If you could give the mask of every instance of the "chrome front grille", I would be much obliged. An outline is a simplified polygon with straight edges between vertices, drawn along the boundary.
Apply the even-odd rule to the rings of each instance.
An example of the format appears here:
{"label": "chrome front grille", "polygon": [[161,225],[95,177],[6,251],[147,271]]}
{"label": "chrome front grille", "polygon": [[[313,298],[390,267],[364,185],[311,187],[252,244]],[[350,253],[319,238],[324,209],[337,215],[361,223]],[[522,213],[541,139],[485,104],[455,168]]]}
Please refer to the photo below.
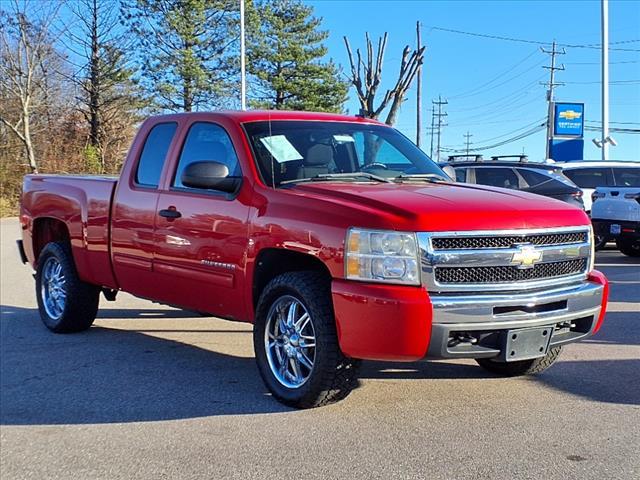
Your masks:
{"label": "chrome front grille", "polygon": [[433,250],[477,249],[509,248],[516,244],[529,243],[535,245],[561,245],[588,242],[588,232],[566,232],[568,233],[540,234],[501,236],[479,236],[457,237],[449,237],[433,238]]}
{"label": "chrome front grille", "polygon": [[585,226],[548,230],[517,230],[498,232],[457,232],[417,233],[421,251],[422,280],[427,290],[435,292],[448,292],[517,291],[557,285],[585,278],[588,272],[592,253],[589,228]]}
{"label": "chrome front grille", "polygon": [[437,282],[443,284],[466,284],[470,283],[474,284],[516,282],[531,280],[546,279],[581,273],[585,271],[588,262],[586,258],[571,260],[538,264],[529,269],[522,269],[515,266],[462,267],[435,267],[435,277]]}

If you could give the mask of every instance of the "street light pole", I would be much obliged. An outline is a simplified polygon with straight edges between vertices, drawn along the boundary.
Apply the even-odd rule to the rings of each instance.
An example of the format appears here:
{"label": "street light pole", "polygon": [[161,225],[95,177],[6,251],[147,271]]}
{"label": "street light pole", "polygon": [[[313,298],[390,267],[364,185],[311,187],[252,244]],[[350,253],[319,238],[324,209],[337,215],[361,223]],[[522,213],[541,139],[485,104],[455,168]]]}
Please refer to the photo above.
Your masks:
{"label": "street light pole", "polygon": [[244,0],[240,0],[240,47],[241,79],[241,108],[243,111],[246,110],[246,77],[245,54],[245,4]]}
{"label": "street light pole", "polygon": [[608,29],[608,0],[601,0],[601,21],[602,43],[601,47],[602,51],[602,134],[602,160],[605,161],[609,158],[609,128],[609,70],[608,47],[609,40]]}

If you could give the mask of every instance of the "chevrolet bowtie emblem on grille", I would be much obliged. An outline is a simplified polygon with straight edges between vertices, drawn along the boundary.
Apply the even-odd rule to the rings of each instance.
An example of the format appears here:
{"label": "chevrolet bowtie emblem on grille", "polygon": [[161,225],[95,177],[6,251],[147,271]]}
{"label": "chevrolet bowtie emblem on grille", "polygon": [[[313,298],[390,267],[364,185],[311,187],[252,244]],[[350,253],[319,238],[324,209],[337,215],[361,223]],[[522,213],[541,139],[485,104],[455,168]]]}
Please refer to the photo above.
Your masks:
{"label": "chevrolet bowtie emblem on grille", "polygon": [[538,250],[537,251],[533,245],[521,245],[517,246],[518,250],[513,255],[511,262],[512,264],[517,266],[517,268],[521,269],[532,268],[535,263],[539,262],[542,258],[542,252]]}

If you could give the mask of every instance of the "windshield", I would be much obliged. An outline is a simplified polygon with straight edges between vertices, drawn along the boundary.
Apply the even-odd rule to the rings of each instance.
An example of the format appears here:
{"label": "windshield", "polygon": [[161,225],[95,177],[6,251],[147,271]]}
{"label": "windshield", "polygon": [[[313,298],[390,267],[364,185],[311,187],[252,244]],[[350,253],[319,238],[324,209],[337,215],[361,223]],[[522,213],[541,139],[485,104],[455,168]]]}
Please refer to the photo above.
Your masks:
{"label": "windshield", "polygon": [[404,136],[392,128],[383,126],[341,122],[273,121],[248,123],[244,125],[256,159],[258,168],[266,184],[277,186],[286,183],[311,180],[373,181],[377,178],[388,179],[417,177],[448,179],[445,173],[423,152]]}

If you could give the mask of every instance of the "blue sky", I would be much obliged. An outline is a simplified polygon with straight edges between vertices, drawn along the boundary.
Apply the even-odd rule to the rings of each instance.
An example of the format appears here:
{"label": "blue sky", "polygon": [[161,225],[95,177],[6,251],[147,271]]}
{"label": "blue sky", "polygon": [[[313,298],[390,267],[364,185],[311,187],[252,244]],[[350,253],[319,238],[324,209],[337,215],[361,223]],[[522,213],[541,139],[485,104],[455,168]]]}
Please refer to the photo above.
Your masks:
{"label": "blue sky", "polygon": [[[541,68],[550,61],[537,44],[493,39],[441,31],[432,27],[549,43],[554,40],[569,45],[596,45],[600,43],[600,2],[596,0],[516,1],[434,1],[306,0],[324,20],[323,27],[331,33],[326,43],[331,57],[345,68],[349,65],[342,37],[347,35],[353,48],[364,46],[365,31],[375,39],[387,30],[389,37],[383,73],[383,87],[395,80],[403,46],[415,44],[415,25],[418,20],[423,24],[423,41],[427,46],[423,75],[423,126],[429,128],[431,119],[431,100],[440,94],[450,102],[446,107],[448,126],[443,129],[442,146],[455,149],[464,148],[464,134],[468,132],[475,147],[492,145],[527,131],[546,117],[545,87],[538,83],[548,79],[548,70]],[[610,2],[610,47],[624,50],[610,50],[610,119],[613,127],[640,129],[640,0],[619,0]],[[556,89],[556,101],[584,102],[587,125],[598,126],[601,119],[600,98],[600,50],[596,48],[565,47],[566,54],[558,57],[567,70],[557,73],[557,80],[567,84]],[[525,152],[533,159],[544,159],[545,133],[541,131],[509,145],[482,151],[486,154],[511,154]],[[619,146],[610,148],[610,159],[640,160],[640,134],[613,133]],[[404,104],[396,126],[411,138],[415,138],[415,87]],[[585,132],[585,158],[600,159],[601,152],[590,142],[599,132]],[[358,103],[352,90],[347,107],[352,114],[358,111]],[[426,133],[423,137],[423,149],[430,150],[430,138]]]}

